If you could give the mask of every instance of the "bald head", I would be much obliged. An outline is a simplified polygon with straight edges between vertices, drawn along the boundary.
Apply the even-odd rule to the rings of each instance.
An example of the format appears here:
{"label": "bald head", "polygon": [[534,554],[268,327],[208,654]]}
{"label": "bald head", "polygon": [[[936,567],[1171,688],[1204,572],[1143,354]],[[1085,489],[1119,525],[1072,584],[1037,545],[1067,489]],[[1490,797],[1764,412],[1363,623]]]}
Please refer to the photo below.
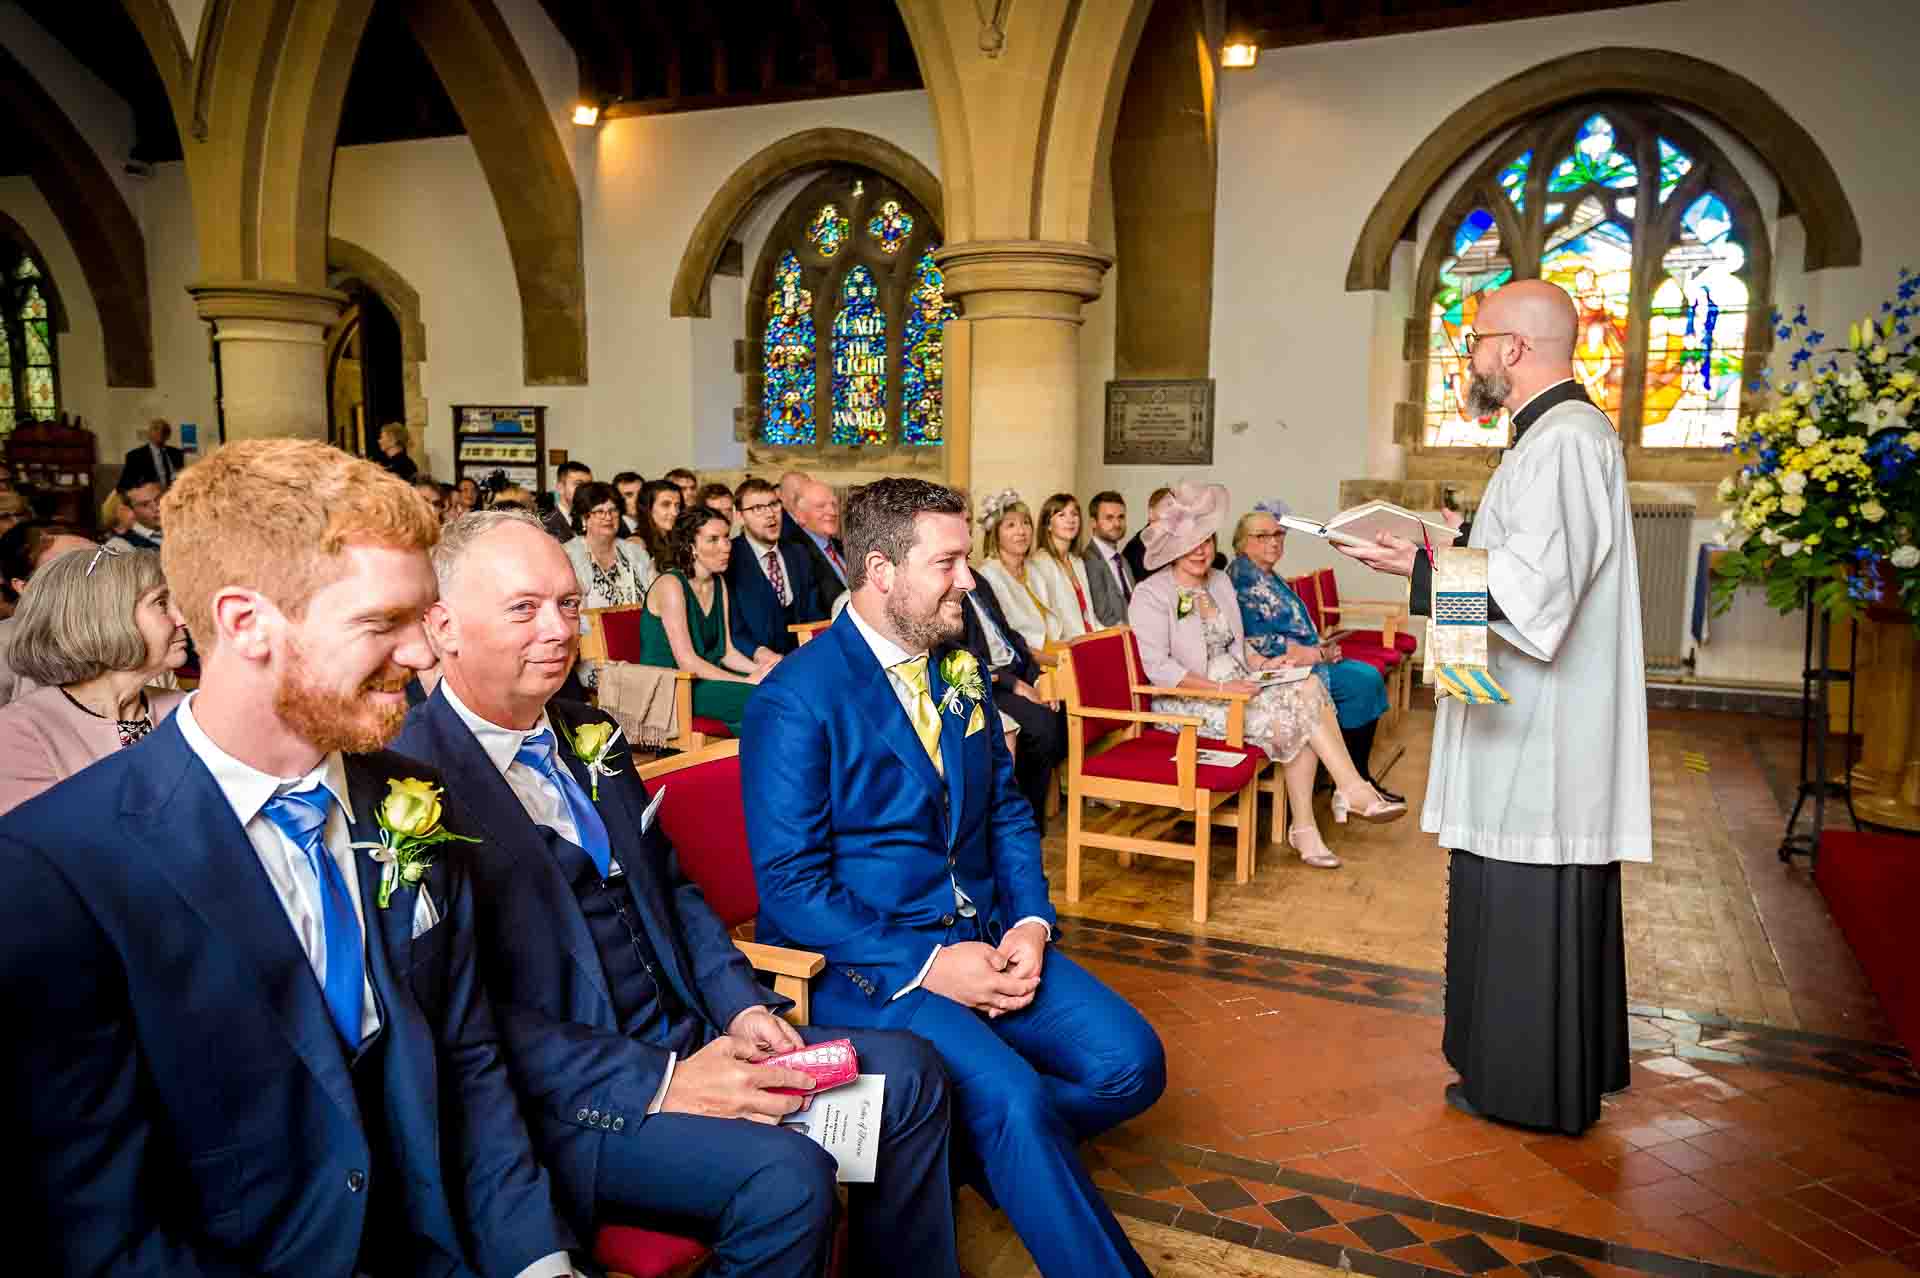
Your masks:
{"label": "bald head", "polygon": [[782,504],[790,514],[794,512],[802,489],[811,482],[811,478],[805,471],[791,470],[782,474],[779,480],[778,489]]}
{"label": "bald head", "polygon": [[1538,346],[1570,352],[1576,330],[1576,312],[1572,298],[1565,290],[1549,282],[1538,280],[1512,281],[1481,302],[1475,328],[1485,331],[1504,331],[1522,334]]}
{"label": "bald head", "polygon": [[1573,376],[1572,359],[1577,323],[1574,301],[1562,288],[1544,280],[1523,280],[1510,283],[1481,300],[1473,327],[1478,338],[1470,359],[1472,375],[1465,407],[1477,416],[1490,417],[1504,408],[1518,408],[1543,390]]}
{"label": "bald head", "polygon": [[73,534],[61,533],[50,537],[41,542],[34,552],[33,566],[36,571],[51,561],[65,554],[81,551],[93,551],[97,549],[96,544],[89,539]]}
{"label": "bald head", "polygon": [[837,499],[832,489],[827,484],[808,479],[800,488],[794,512],[795,519],[807,530],[819,536],[831,537],[839,535],[839,511]]}

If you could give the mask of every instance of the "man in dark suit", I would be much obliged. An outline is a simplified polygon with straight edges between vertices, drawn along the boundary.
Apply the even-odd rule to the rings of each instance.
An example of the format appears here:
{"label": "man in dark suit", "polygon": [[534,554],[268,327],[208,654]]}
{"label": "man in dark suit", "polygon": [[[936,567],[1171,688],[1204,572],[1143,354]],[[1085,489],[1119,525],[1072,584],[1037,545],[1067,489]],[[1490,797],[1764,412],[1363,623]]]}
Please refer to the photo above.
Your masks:
{"label": "man in dark suit", "polygon": [[1046,824],[1046,804],[1054,770],[1066,755],[1064,712],[1042,701],[1034,686],[1040,678],[1040,669],[1018,631],[1009,625],[995,593],[984,577],[974,576],[972,589],[967,592],[962,635],[934,649],[934,660],[943,660],[948,652],[962,650],[972,653],[980,669],[988,672],[996,707],[1020,725],[1015,744],[1015,781],[1033,807],[1035,821],[1044,835]]}
{"label": "man in dark suit", "polygon": [[[792,1027],[778,1015],[788,1003],[764,990],[696,885],[681,873],[624,746],[613,750],[609,767],[588,768],[577,746],[613,721],[585,704],[550,699],[575,658],[580,592],[566,555],[527,517],[484,511],[451,524],[434,556],[442,594],[428,621],[444,677],[427,705],[411,713],[400,743],[445,771],[450,811],[487,840],[473,850],[482,961],[498,1005],[506,1050],[541,1159],[553,1176],[562,1210],[583,1233],[603,1221],[640,1219],[712,1238],[715,1275],[793,1278],[823,1274],[834,1233],[835,1163],[816,1143],[771,1125],[801,1101],[767,1089],[809,1085],[800,1072],[757,1063],[770,1054],[849,1035],[843,1030]],[[850,1274],[890,1274],[903,1256],[934,1278],[957,1274],[948,1162],[949,1100],[938,1057],[908,1033],[852,1032],[863,1071],[886,1075],[875,1183],[851,1186]]]}
{"label": "man in dark suit", "polygon": [[420,621],[436,590],[426,550],[439,531],[419,498],[400,481],[319,442],[280,439],[236,442],[182,476],[168,497],[164,566],[173,596],[205,652],[201,689],[139,745],[118,752],[0,819],[0,1014],[20,1028],[0,1070],[0,1104],[21,1160],[11,1245],[21,1272],[96,1273],[561,1278],[574,1240],[556,1214],[505,1071],[473,950],[473,898],[459,843],[428,847],[407,868],[373,858],[394,828],[422,835],[443,828],[430,768],[380,748],[402,724],[405,679],[432,662]]}
{"label": "man in dark suit", "polygon": [[734,647],[759,664],[768,654],[783,655],[797,646],[789,625],[826,619],[819,609],[810,560],[802,547],[780,539],[782,509],[775,488],[764,480],[750,477],[738,487],[733,497],[744,528],[735,539],[726,574],[730,604],[729,617]]}
{"label": "man in dark suit", "polygon": [[146,433],[146,441],[127,452],[117,486],[123,491],[147,483],[157,483],[163,492],[185,467],[185,456],[182,450],[169,444],[172,428],[166,420],[157,418],[152,420]]}
{"label": "man in dark suit", "polygon": [[1096,494],[1089,503],[1091,529],[1083,555],[1094,615],[1103,627],[1126,624],[1132,590],[1137,578],[1123,551],[1127,525],[1127,510],[1124,498],[1117,491],[1107,490]]}
{"label": "man in dark suit", "polygon": [[590,467],[577,461],[568,461],[560,464],[556,472],[556,487],[553,494],[554,506],[544,517],[543,523],[550,535],[563,544],[573,539],[576,534],[573,527],[572,508],[573,498],[579,486],[592,481],[593,475]]}
{"label": "man in dark suit", "polygon": [[741,759],[748,828],[760,893],[759,940],[822,951],[829,967],[814,980],[813,1007],[825,1020],[910,1030],[932,1042],[947,1066],[970,1159],[1047,1278],[1146,1278],[1148,1272],[1085,1170],[1075,1146],[1150,1107],[1165,1087],[1165,1060],[1158,1037],[1140,1014],[1067,956],[1048,950],[1054,920],[1031,806],[1014,786],[1013,765],[978,669],[961,654],[935,663],[928,650],[960,633],[973,578],[966,561],[971,539],[960,494],[918,479],[884,478],[862,487],[850,501],[847,542],[853,597],[833,626],[779,663],[747,704]]}
{"label": "man in dark suit", "polygon": [[822,618],[833,616],[833,604],[846,590],[847,567],[840,535],[840,514],[837,496],[827,484],[809,479],[801,485],[793,511],[798,530],[787,539],[806,555],[814,582],[817,615]]}

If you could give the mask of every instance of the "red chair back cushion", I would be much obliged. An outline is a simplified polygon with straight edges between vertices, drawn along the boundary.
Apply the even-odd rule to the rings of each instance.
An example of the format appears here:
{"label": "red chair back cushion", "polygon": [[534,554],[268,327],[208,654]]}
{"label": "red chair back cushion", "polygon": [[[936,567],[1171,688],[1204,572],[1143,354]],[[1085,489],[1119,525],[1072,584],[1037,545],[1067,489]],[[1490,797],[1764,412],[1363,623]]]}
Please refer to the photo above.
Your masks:
{"label": "red chair back cushion", "polygon": [[600,616],[609,660],[638,664],[641,659],[641,623],[642,609],[634,608],[629,610],[604,612]]}
{"label": "red chair back cushion", "polygon": [[[1137,709],[1132,691],[1139,665],[1131,630],[1114,633],[1091,636],[1074,641],[1070,648],[1076,699],[1081,710],[1110,709],[1129,711]],[[1129,725],[1123,720],[1082,719],[1084,737],[1088,742]]]}
{"label": "red chair back cushion", "polygon": [[744,818],[738,754],[678,770],[646,783],[650,799],[663,785],[667,792],[656,818],[676,851],[683,871],[700,886],[716,915],[730,929],[757,916],[758,900]]}
{"label": "red chair back cushion", "polygon": [[1288,584],[1302,600],[1309,614],[1309,618],[1317,631],[1324,635],[1326,629],[1324,617],[1320,605],[1320,597],[1313,575],[1308,575],[1289,579]]}

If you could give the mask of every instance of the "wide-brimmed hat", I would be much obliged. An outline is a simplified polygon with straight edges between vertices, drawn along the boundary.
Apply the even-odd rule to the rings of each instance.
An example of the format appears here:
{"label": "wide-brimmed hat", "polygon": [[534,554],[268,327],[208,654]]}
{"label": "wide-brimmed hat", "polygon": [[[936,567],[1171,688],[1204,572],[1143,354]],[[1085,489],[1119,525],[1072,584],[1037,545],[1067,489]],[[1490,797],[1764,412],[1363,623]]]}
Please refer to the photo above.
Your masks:
{"label": "wide-brimmed hat", "polygon": [[1225,486],[1182,481],[1164,501],[1158,521],[1148,526],[1141,534],[1146,570],[1153,572],[1176,560],[1219,533],[1229,505],[1229,493]]}

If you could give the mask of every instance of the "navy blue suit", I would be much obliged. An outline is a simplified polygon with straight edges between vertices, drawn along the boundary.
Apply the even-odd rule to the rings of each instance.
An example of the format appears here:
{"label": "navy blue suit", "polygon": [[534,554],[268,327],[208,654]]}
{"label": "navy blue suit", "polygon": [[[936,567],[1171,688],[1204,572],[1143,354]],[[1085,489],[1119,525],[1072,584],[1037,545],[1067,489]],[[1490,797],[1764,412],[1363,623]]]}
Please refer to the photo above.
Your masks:
{"label": "navy blue suit", "polygon": [[[745,1008],[789,1005],[763,988],[657,825],[641,831],[648,797],[631,763],[599,782],[598,808],[622,873],[603,882],[575,846],[534,822],[441,689],[410,713],[398,744],[434,762],[448,776],[448,813],[487,837],[474,856],[481,961],[497,1004],[513,1080],[525,1104],[536,1150],[552,1174],[562,1210],[582,1232],[608,1220],[635,1220],[713,1239],[716,1274],[794,1275],[821,1273],[831,1239],[835,1168],[831,1158],[801,1135],[752,1122],[646,1111],[665,1078],[670,1050],[684,1057],[717,1038]],[[946,1087],[937,1056],[904,1033],[855,1035],[863,1071],[888,1075],[877,1185],[849,1187],[856,1213],[851,1252],[853,1273],[877,1272],[909,1245],[935,1276],[954,1272]],[[621,893],[634,911],[650,968],[641,977],[623,930],[596,930],[586,907],[602,892]],[[610,721],[585,704],[555,700],[547,714],[570,737],[581,723]],[[801,1030],[810,1042],[843,1037],[845,1033],[814,1027]],[[584,788],[590,780],[565,747],[559,752]]]}
{"label": "navy blue suit", "polygon": [[[0,819],[0,1015],[14,1028],[3,1079],[7,1129],[24,1137],[13,1245],[57,1274],[250,1275],[344,1278],[352,1274],[510,1277],[535,1260],[574,1243],[556,1214],[507,1078],[473,953],[473,897],[458,854],[443,846],[423,883],[443,917],[413,938],[415,888],[399,887],[388,909],[377,908],[379,866],[357,857],[366,930],[366,961],[382,1025],[352,1061],[333,1026],[318,982],[257,855],[214,779],[170,718],[139,745],[116,753]],[[392,753],[345,757],[356,842],[378,836],[373,818],[391,777],[434,778],[430,769]]]}
{"label": "navy blue suit", "polygon": [[730,603],[729,618],[734,647],[749,657],[761,646],[784,655],[798,645],[788,625],[826,619],[826,614],[819,610],[811,565],[803,549],[785,540],[777,546],[792,603],[782,606],[749,539],[743,534],[736,536],[726,574]]}
{"label": "navy blue suit", "polygon": [[[1165,1089],[1165,1063],[1159,1039],[1140,1014],[1063,954],[1049,952],[1038,992],[1029,1007],[992,1020],[922,987],[895,998],[916,979],[936,946],[968,941],[998,943],[1007,929],[1030,915],[1054,923],[1032,808],[1015,787],[1012,763],[991,704],[941,712],[943,773],[934,769],[889,681],[850,615],[843,615],[819,637],[782,660],[749,703],[742,740],[742,780],[761,903],[759,940],[824,952],[829,968],[815,980],[814,1007],[823,1020],[910,1029],[935,1044],[952,1078],[960,1127],[986,1181],[1047,1278],[1147,1273],[1081,1165],[1075,1143],[1144,1111]],[[929,663],[934,703],[946,698],[936,663]],[[956,884],[978,911],[968,919],[956,905]],[[975,732],[966,727],[977,710],[983,719]]]}

